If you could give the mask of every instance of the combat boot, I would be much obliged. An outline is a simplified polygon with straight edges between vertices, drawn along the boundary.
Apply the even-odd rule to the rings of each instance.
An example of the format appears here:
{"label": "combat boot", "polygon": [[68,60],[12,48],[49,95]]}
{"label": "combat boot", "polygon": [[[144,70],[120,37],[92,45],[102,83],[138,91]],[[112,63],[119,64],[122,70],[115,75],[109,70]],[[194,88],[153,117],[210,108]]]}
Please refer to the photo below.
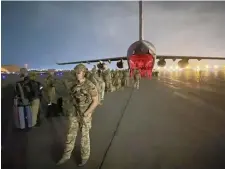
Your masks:
{"label": "combat boot", "polygon": [[56,165],[60,165],[64,163],[70,159],[71,158],[64,156],[66,157],[63,157],[58,161]]}
{"label": "combat boot", "polygon": [[80,164],[79,163],[78,167],[83,167],[88,161],[88,159],[84,159],[86,160],[82,160]]}

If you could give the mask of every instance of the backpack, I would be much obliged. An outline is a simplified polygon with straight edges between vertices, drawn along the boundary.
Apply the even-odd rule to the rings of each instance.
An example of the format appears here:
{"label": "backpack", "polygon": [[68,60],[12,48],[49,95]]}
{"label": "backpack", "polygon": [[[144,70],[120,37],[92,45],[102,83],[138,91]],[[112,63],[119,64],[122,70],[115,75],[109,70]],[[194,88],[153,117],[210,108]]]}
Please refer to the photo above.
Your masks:
{"label": "backpack", "polygon": [[30,105],[30,101],[31,102],[33,98],[35,93],[34,88],[31,81],[29,80],[23,80],[25,81],[21,81],[17,83],[16,84],[16,91],[19,103],[19,105],[25,106]]}
{"label": "backpack", "polygon": [[98,79],[94,77],[93,73],[88,80],[89,80],[95,85],[99,92],[100,86]]}
{"label": "backpack", "polygon": [[100,103],[101,98],[100,100],[101,92],[101,83],[100,85],[101,82],[97,80],[99,79],[95,78],[95,77],[92,73],[90,77],[88,80],[89,80],[96,86],[98,93],[98,94],[99,99],[98,97]]}

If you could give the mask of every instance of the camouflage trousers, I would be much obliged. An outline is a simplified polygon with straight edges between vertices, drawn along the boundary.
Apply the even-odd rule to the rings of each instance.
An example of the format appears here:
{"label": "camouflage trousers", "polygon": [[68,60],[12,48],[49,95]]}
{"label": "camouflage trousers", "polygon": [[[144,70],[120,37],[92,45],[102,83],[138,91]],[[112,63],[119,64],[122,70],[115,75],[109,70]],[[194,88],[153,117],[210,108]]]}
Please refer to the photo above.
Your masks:
{"label": "camouflage trousers", "polygon": [[140,81],[139,80],[135,80],[134,83],[134,88],[139,89]]}
{"label": "camouflage trousers", "polygon": [[68,131],[64,150],[63,157],[68,158],[70,158],[75,145],[76,138],[79,130],[81,131],[81,158],[82,160],[86,160],[89,158],[90,154],[90,142],[89,131],[91,128],[91,118],[87,119],[85,118],[79,119],[79,118],[75,116],[71,116],[70,118],[69,116],[69,131]]}
{"label": "camouflage trousers", "polygon": [[103,100],[104,100],[105,88],[105,82],[102,82],[100,85],[100,101]]}

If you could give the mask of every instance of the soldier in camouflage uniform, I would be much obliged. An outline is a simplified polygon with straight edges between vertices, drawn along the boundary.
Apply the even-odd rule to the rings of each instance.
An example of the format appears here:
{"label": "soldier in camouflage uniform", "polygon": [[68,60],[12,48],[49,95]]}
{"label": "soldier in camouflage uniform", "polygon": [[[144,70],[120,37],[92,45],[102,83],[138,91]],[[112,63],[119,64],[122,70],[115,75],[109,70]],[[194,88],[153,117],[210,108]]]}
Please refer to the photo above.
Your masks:
{"label": "soldier in camouflage uniform", "polygon": [[115,73],[115,71],[113,70],[111,70],[111,77],[113,80]]}
{"label": "soldier in camouflage uniform", "polygon": [[116,71],[115,76],[113,80],[113,85],[115,88],[115,90],[117,90],[121,89],[121,83],[120,74],[121,73],[117,72]]}
{"label": "soldier in camouflage uniform", "polygon": [[134,73],[134,88],[139,89],[140,80],[141,78],[140,72],[137,68]]}
{"label": "soldier in camouflage uniform", "polygon": [[105,87],[105,83],[103,79],[99,76],[98,77],[98,73],[96,68],[95,66],[92,70],[92,77],[97,80],[97,81],[99,85],[99,100],[101,105],[102,103],[103,99],[104,101]]}
{"label": "soldier in camouflage uniform", "polygon": [[124,78],[123,79],[124,83],[124,87],[129,87],[130,83],[130,77],[129,70],[126,70],[122,73],[124,73]]}
{"label": "soldier in camouflage uniform", "polygon": [[69,121],[70,121],[68,134],[67,135],[66,143],[63,155],[61,159],[58,163],[58,165],[63,163],[69,159],[70,159],[72,151],[73,151],[75,144],[76,137],[79,129],[81,130],[81,158],[82,160],[79,166],[81,166],[85,165],[89,158],[90,154],[90,144],[89,131],[91,128],[92,115],[94,111],[98,105],[98,92],[96,87],[92,82],[85,78],[86,68],[83,64],[80,64],[75,67],[76,76],[76,80],[70,89],[69,92],[71,96],[74,107],[74,115],[69,116]]}
{"label": "soldier in camouflage uniform", "polygon": [[105,83],[105,86],[106,92],[112,92],[113,90],[112,85],[112,81],[111,72],[108,68],[107,70],[106,64],[104,67],[104,71],[102,73],[103,79]]}
{"label": "soldier in camouflage uniform", "polygon": [[56,83],[56,79],[54,77],[54,71],[49,71],[49,75],[48,76],[45,80],[45,85],[46,89],[45,89],[47,96],[48,108],[47,117],[49,117],[53,116],[58,115],[57,99],[56,92],[56,87],[55,89]]}
{"label": "soldier in camouflage uniform", "polygon": [[121,89],[124,89],[124,79],[123,81],[124,77],[123,70],[120,70],[119,72],[119,76],[121,83]]}

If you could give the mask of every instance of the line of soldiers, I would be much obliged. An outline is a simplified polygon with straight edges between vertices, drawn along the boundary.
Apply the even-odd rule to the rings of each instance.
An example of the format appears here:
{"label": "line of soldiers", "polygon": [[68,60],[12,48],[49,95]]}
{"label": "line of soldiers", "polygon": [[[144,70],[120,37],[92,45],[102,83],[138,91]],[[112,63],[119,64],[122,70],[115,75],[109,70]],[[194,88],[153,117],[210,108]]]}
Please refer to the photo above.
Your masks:
{"label": "line of soldiers", "polygon": [[72,70],[70,75],[66,79],[62,80],[57,80],[54,77],[52,71],[49,75],[45,80],[45,90],[47,93],[47,100],[50,105],[56,102],[56,94],[57,84],[61,83],[66,90],[67,96],[63,96],[62,106],[64,115],[68,116],[69,122],[69,129],[67,135],[64,152],[61,159],[58,161],[57,165],[63,164],[65,162],[70,159],[72,151],[73,151],[77,134],[80,129],[81,132],[81,163],[77,166],[84,166],[87,162],[90,156],[90,143],[89,132],[92,126],[92,116],[95,110],[98,105],[102,105],[104,98],[106,92],[112,92],[120,90],[131,86],[131,80],[135,81],[133,82],[134,88],[139,89],[139,85],[141,76],[138,70],[135,71],[133,78],[130,78],[129,70],[118,70],[114,71],[109,69],[105,66],[103,70],[98,70],[95,66],[90,72],[84,64],[79,64]]}

